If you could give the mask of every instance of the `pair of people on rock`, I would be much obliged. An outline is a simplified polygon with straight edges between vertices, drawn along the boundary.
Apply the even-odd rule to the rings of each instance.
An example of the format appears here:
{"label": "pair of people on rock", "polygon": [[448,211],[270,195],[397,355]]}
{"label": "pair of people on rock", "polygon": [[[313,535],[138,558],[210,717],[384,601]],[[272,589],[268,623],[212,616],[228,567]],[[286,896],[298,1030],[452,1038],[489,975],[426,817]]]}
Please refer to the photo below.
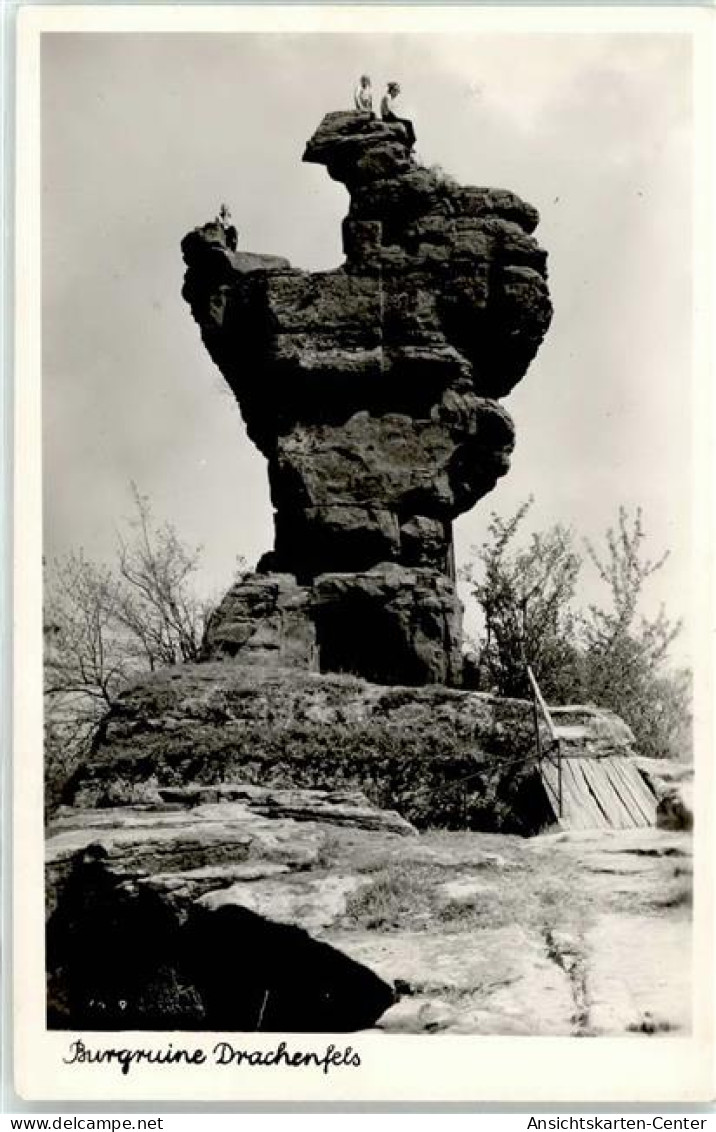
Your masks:
{"label": "pair of people on rock", "polygon": [[[409,146],[411,150],[415,144],[416,137],[412,121],[396,114],[396,104],[401,88],[397,82],[388,82],[386,91],[381,100],[381,117],[383,121],[402,124],[406,132]],[[357,111],[373,113],[373,97],[370,76],[362,75],[354,93],[354,103]]]}

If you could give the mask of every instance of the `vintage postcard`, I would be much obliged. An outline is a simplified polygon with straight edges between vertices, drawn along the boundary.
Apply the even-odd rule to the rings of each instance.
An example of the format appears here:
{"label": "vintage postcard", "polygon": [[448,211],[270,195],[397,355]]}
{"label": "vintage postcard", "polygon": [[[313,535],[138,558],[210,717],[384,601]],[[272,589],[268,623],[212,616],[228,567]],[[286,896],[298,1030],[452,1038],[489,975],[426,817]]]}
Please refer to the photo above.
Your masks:
{"label": "vintage postcard", "polygon": [[26,5],[18,12],[15,440],[14,1087],[28,1101],[682,1103],[713,1097],[713,351],[713,11],[694,8]]}

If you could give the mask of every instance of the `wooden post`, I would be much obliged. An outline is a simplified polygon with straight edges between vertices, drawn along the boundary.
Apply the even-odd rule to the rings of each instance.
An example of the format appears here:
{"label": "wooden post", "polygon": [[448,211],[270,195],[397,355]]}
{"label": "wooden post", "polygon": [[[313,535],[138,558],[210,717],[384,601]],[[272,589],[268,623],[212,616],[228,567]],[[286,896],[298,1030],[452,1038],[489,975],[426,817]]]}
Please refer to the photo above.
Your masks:
{"label": "wooden post", "polygon": [[550,734],[550,736],[553,740],[557,738],[554,724],[548,707],[543,698],[535,677],[530,666],[527,666],[527,673],[534,696],[541,710],[547,724]]}
{"label": "wooden post", "polygon": [[561,742],[548,707],[542,696],[539,686],[530,666],[527,666],[527,673],[533,697],[533,714],[537,738],[538,760],[541,765],[542,751],[539,729],[538,707],[542,714],[548,729],[551,741],[551,749],[556,752],[557,764],[557,771],[558,815],[561,819],[563,812],[562,754],[561,749]]}
{"label": "wooden post", "polygon": [[533,693],[532,700],[533,720],[534,724],[537,750],[538,766],[541,767],[542,755],[541,738],[539,728],[539,721],[537,701]]}

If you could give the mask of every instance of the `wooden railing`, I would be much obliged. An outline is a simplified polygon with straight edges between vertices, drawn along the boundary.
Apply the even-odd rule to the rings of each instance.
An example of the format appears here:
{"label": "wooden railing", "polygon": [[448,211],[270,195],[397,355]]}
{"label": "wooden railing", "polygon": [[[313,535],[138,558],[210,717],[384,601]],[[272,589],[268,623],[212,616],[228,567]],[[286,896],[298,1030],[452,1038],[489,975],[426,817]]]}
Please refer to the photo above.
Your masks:
{"label": "wooden railing", "polygon": [[[530,666],[527,665],[527,674],[532,693],[533,711],[538,763],[541,767],[542,758],[546,758],[551,762],[556,763],[557,771],[557,790],[558,816],[562,818],[563,808],[562,775],[562,754],[560,738],[548,707],[543,697],[536,678]],[[546,726],[550,740],[548,747],[543,747],[540,725],[540,713]]]}
{"label": "wooden railing", "polygon": [[[461,791],[461,807],[465,824],[467,826],[468,783],[498,770],[519,765],[524,765],[536,760],[539,769],[544,758],[556,765],[558,789],[557,793],[558,815],[561,819],[563,808],[562,779],[562,752],[560,736],[549,709],[543,697],[531,668],[527,666],[527,673],[532,693],[534,727],[536,739],[536,754],[526,755],[513,759],[502,760],[488,765],[459,779],[446,783],[433,791],[433,796],[438,797],[454,791]],[[540,714],[549,734],[549,744],[544,746],[540,730]]]}

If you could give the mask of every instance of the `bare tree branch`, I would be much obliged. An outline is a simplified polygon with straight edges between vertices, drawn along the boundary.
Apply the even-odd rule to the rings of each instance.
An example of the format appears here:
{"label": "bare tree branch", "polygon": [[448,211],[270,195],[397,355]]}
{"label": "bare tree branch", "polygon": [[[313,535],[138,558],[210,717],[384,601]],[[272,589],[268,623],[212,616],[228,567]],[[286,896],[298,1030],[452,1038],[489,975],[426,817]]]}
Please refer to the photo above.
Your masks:
{"label": "bare tree branch", "polygon": [[131,484],[134,512],[127,532],[119,532],[116,567],[95,564],[79,551],[46,565],[45,606],[44,611],[46,728],[49,763],[54,759],[55,770],[48,770],[48,778],[59,776],[77,758],[85,755],[101,718],[115,704],[120,690],[141,672],[198,659],[212,603],[196,596],[195,578],[200,559],[200,549],[186,547],[171,524],[156,525],[147,499]]}

